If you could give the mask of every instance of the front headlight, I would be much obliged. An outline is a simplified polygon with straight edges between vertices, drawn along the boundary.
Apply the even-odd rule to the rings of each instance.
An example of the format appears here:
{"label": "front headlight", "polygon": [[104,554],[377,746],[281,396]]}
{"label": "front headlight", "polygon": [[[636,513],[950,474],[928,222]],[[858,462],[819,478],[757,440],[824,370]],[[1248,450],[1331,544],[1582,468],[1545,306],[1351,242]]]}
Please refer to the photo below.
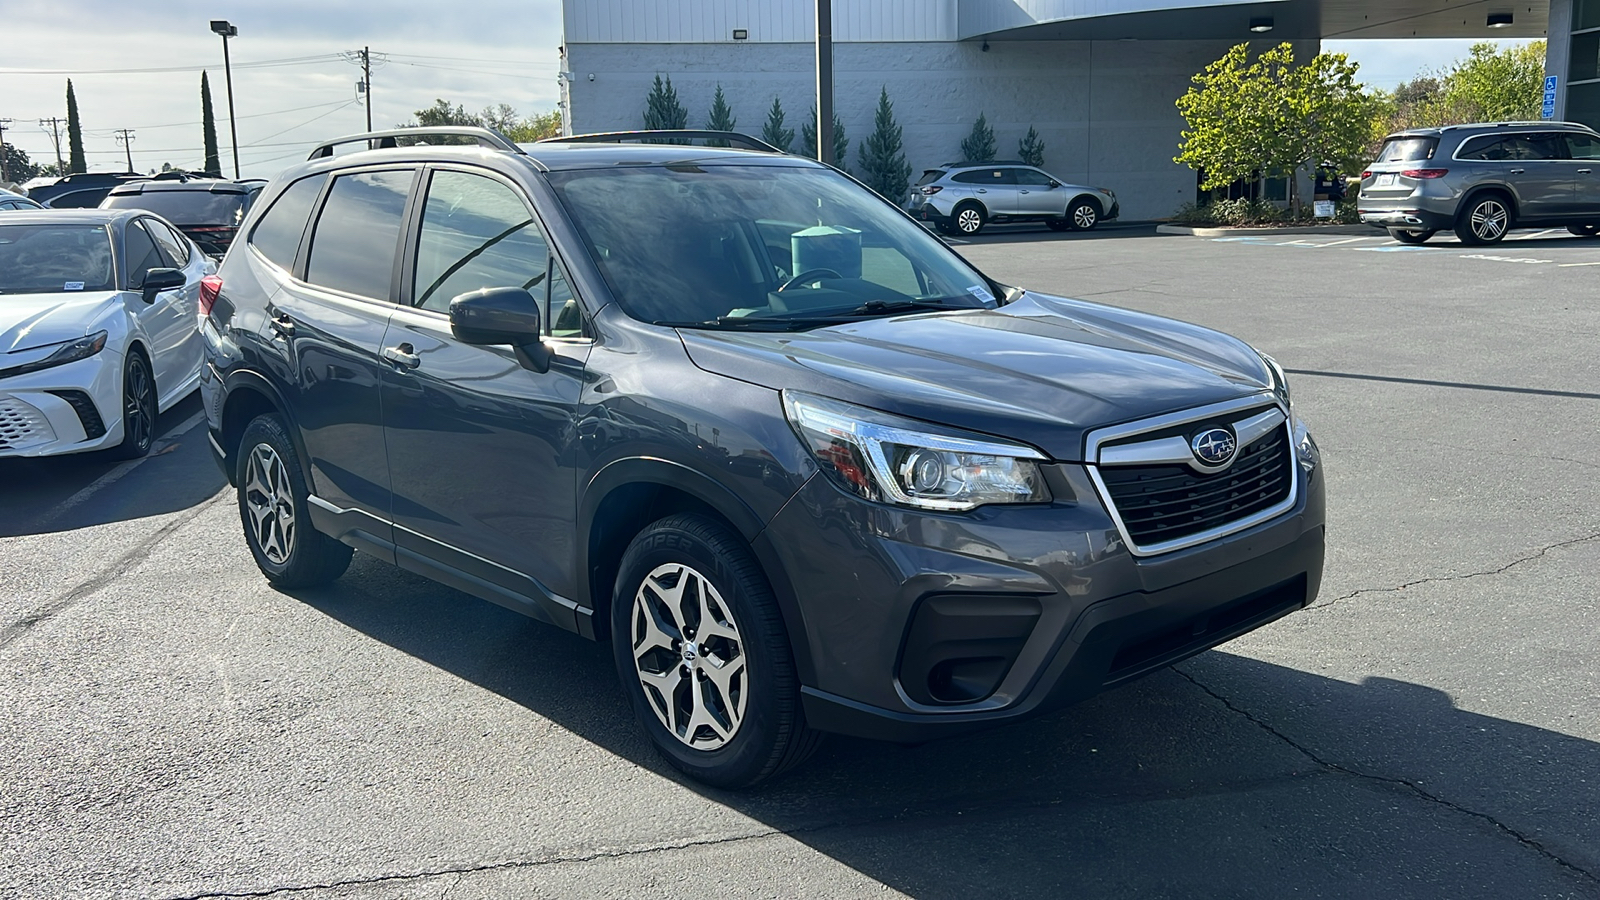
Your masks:
{"label": "front headlight", "polygon": [[1037,462],[1046,458],[1033,448],[940,428],[893,415],[803,393],[783,391],[786,416],[828,476],[853,493],[870,500],[930,510],[965,511],[987,504],[1050,502],[1051,497]]}
{"label": "front headlight", "polygon": [[64,343],[50,355],[42,359],[0,370],[0,378],[30,373],[91,357],[104,349],[108,336],[107,331],[100,331],[93,334]]}
{"label": "front headlight", "polygon": [[1257,351],[1270,373],[1272,380],[1271,390],[1287,411],[1292,407],[1290,390],[1285,372],[1281,366],[1269,355]]}

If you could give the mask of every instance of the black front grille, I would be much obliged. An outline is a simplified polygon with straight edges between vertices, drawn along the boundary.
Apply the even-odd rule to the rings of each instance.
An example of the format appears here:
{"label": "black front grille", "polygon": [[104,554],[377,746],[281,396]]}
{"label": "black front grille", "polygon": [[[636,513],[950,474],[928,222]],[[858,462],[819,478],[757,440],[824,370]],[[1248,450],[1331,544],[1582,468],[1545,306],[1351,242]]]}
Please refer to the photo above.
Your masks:
{"label": "black front grille", "polygon": [[80,390],[53,390],[48,392],[68,402],[75,410],[85,431],[87,441],[97,439],[106,434],[106,428],[99,412],[88,394]]}
{"label": "black front grille", "polygon": [[1160,544],[1214,529],[1246,518],[1281,503],[1291,493],[1293,466],[1286,429],[1280,425],[1266,436],[1244,448],[1228,471],[1201,475],[1185,465],[1101,466],[1100,475],[1133,543],[1140,546]]}

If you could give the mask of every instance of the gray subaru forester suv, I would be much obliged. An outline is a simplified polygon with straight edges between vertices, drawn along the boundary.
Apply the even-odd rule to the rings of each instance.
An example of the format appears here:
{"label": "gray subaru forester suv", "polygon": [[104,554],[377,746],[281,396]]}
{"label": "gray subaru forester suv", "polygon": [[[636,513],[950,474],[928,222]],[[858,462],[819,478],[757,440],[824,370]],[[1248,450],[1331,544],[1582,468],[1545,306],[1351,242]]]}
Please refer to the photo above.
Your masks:
{"label": "gray subaru forester suv", "polygon": [[1361,222],[1387,228],[1391,236],[1402,243],[1421,244],[1439,231],[1453,229],[1462,243],[1474,245],[1498,243],[1512,227],[1567,226],[1575,235],[1594,236],[1600,232],[1600,135],[1586,125],[1564,122],[1510,122],[1459,125],[1403,131],[1387,136],[1376,161],[1363,174],[1358,208]]}

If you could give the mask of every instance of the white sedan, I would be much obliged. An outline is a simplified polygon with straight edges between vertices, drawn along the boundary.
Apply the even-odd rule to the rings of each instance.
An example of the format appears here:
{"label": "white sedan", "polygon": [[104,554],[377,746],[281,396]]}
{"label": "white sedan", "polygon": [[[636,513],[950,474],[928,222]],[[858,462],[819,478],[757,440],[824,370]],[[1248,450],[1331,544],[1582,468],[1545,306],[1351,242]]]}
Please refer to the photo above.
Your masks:
{"label": "white sedan", "polygon": [[196,388],[202,363],[197,325],[201,283],[216,267],[192,242],[163,220],[139,210],[49,210],[0,213],[0,457],[53,455],[105,449],[122,458],[137,458],[149,452],[158,415]]}

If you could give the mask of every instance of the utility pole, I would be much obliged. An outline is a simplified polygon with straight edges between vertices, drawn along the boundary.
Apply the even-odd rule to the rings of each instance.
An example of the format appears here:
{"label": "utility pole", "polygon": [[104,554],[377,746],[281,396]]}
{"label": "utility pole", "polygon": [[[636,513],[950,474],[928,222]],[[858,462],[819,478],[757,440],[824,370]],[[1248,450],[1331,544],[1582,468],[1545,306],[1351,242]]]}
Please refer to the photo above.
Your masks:
{"label": "utility pole", "polygon": [[831,16],[831,0],[816,0],[816,29],[817,111],[817,159],[823,163],[836,164],[834,157],[833,101],[833,62]]}
{"label": "utility pole", "polygon": [[372,90],[370,56],[370,46],[364,46],[361,52],[364,90],[366,103],[366,127],[368,132],[372,132]]}
{"label": "utility pole", "polygon": [[132,174],[135,171],[131,160],[131,143],[134,138],[134,130],[124,128],[116,131],[117,142],[123,145],[125,149],[127,164],[127,171]]}
{"label": "utility pole", "polygon": [[9,175],[6,163],[7,158],[5,148],[4,133],[14,120],[10,118],[0,118],[0,182],[5,182],[9,181]]}
{"label": "utility pole", "polygon": [[57,169],[58,177],[66,175],[66,166],[61,154],[61,127],[65,124],[65,120],[53,116],[47,119],[39,119],[39,125],[41,129],[48,128],[52,137],[57,161]]}

